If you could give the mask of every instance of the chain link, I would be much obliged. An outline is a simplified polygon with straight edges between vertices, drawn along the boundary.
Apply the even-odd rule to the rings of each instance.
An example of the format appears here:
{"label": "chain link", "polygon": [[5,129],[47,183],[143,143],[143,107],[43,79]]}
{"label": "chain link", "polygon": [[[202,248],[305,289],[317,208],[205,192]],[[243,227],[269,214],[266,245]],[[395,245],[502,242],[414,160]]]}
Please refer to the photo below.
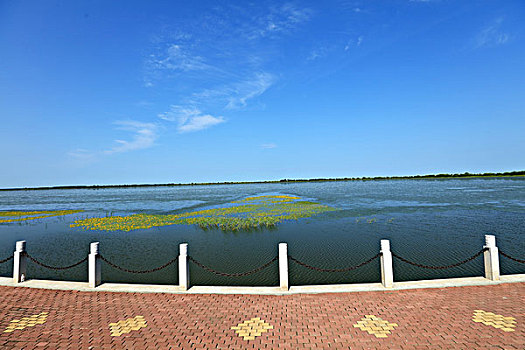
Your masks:
{"label": "chain link", "polygon": [[289,259],[302,266],[315,271],[324,272],[345,272],[357,269],[369,263],[378,258],[381,254],[382,253],[377,254],[371,258],[357,265],[348,267],[347,268],[337,269],[325,269],[312,266],[304,263],[298,260],[291,256],[289,256]]}
{"label": "chain link", "polygon": [[408,264],[422,268],[438,270],[443,269],[454,268],[471,261],[481,255],[484,251],[488,250],[488,248],[484,248],[472,256],[466,259],[455,264],[443,266],[432,266],[420,264],[411,261],[401,257],[396,254],[392,252],[392,256]]}
{"label": "chain link", "polygon": [[10,261],[12,258],[13,260],[13,256],[11,256],[5,259],[1,260],[0,259],[0,264]]}
{"label": "chain link", "polygon": [[525,263],[525,260],[521,260],[516,258],[514,258],[508,255],[501,251],[499,251],[500,254],[509,259],[515,261],[519,263]]}
{"label": "chain link", "polygon": [[165,264],[161,266],[152,269],[146,270],[134,270],[123,268],[111,262],[99,254],[100,259],[112,267],[125,272],[138,274],[142,274],[155,272],[163,269],[167,267],[176,261],[177,261],[178,257],[175,258],[169,261]]}
{"label": "chain link", "polygon": [[56,267],[47,265],[37,260],[27,253],[26,252],[26,256],[33,262],[45,268],[53,270],[64,270],[72,268],[77,266],[87,261],[88,260],[88,256],[83,259],[71,265],[63,267]]}
{"label": "chain link", "polygon": [[278,256],[275,257],[271,260],[265,264],[255,269],[246,272],[240,273],[226,273],[218,271],[204,265],[190,256],[188,256],[188,259],[199,267],[205,270],[221,276],[230,277],[238,277],[250,275],[262,270],[269,266],[274,262],[278,260]]}

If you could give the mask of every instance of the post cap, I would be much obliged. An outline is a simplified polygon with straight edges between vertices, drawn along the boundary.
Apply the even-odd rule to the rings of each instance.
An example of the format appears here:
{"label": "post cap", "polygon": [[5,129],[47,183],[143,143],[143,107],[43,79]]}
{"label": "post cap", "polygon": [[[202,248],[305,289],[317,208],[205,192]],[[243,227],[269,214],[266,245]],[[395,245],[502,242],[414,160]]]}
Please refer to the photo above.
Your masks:
{"label": "post cap", "polygon": [[17,241],[16,244],[16,250],[17,252],[21,252],[25,251],[26,247],[26,241],[24,240],[22,241]]}
{"label": "post cap", "polygon": [[90,253],[93,254],[99,254],[99,242],[94,242],[90,244]]}
{"label": "post cap", "polygon": [[488,247],[496,247],[496,237],[493,235],[485,235],[485,245]]}
{"label": "post cap", "polygon": [[388,240],[381,240],[380,243],[381,247],[381,251],[390,251],[390,241]]}
{"label": "post cap", "polygon": [[179,246],[179,254],[182,255],[187,255],[188,251],[188,243],[181,243]]}

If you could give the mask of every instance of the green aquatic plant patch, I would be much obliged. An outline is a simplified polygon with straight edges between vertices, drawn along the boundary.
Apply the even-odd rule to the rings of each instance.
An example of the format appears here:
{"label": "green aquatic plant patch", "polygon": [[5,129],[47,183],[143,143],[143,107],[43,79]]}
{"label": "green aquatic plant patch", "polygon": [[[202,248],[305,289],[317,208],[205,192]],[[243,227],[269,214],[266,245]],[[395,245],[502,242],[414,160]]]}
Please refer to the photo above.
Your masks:
{"label": "green aquatic plant patch", "polygon": [[158,215],[146,214],[137,214],[126,216],[95,217],[75,221],[69,226],[92,230],[115,231],[127,231],[178,224],[189,225],[198,225],[201,229],[216,228],[228,231],[244,230],[265,227],[272,227],[286,220],[295,220],[308,217],[337,209],[314,202],[303,201],[298,197],[280,195],[278,196],[267,196],[249,197],[242,200],[230,202],[226,207],[192,211],[179,214]]}
{"label": "green aquatic plant patch", "polygon": [[0,211],[0,223],[18,222],[39,219],[72,214],[76,213],[83,212],[83,210],[56,210],[52,211]]}

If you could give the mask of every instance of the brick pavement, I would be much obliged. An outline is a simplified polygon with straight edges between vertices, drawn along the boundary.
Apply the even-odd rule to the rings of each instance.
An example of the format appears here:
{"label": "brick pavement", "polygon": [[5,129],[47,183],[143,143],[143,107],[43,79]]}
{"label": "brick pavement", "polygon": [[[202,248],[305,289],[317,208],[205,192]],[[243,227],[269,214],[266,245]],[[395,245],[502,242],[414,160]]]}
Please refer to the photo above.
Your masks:
{"label": "brick pavement", "polygon": [[525,282],[502,285],[353,293],[275,296],[249,295],[184,295],[62,291],[0,286],[0,348],[51,349],[267,349],[525,349]]}

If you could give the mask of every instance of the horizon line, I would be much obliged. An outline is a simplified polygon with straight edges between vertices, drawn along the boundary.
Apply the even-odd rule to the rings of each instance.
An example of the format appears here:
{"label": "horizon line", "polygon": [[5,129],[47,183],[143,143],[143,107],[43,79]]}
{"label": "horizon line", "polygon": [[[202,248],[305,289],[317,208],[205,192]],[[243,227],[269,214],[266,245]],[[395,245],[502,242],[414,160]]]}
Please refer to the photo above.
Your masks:
{"label": "horizon line", "polygon": [[255,184],[278,183],[301,182],[319,182],[342,181],[358,181],[389,180],[412,179],[452,178],[498,177],[504,177],[525,176],[525,170],[495,173],[491,172],[479,173],[471,173],[467,172],[450,174],[446,173],[418,175],[394,176],[357,177],[331,178],[292,179],[269,180],[249,181],[234,181],[214,182],[182,183],[141,184],[86,185],[65,185],[49,186],[27,187],[0,188],[0,191],[14,191],[37,190],[72,189],[89,189],[142,187],[164,187],[187,186],[225,185],[240,184]]}

